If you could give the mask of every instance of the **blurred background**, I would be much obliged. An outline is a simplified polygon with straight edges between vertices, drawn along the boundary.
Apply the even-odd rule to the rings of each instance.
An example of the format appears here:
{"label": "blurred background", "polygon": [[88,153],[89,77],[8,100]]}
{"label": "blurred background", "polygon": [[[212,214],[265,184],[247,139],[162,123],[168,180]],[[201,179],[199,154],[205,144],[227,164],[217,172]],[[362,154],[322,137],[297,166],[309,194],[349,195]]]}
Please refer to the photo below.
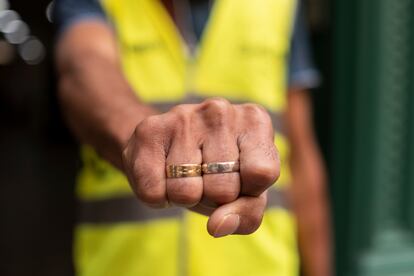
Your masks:
{"label": "blurred background", "polygon": [[71,246],[71,235],[74,211],[73,189],[78,162],[76,146],[61,120],[55,95],[56,86],[52,60],[53,56],[53,32],[52,25],[49,21],[50,1],[45,0],[33,1],[14,0],[10,1],[0,0],[0,275],[72,275]]}
{"label": "blurred background", "polygon": [[[410,0],[306,0],[307,15],[316,63],[323,76],[322,85],[312,93],[318,137],[328,165],[335,237],[336,272],[338,276],[347,275],[414,275],[414,145],[409,141],[414,141],[414,27],[414,3]],[[80,165],[77,154],[77,146],[63,123],[56,99],[56,80],[53,67],[53,29],[50,18],[51,1],[0,0],[0,275],[72,275],[71,243],[74,214],[73,186],[77,169]]]}

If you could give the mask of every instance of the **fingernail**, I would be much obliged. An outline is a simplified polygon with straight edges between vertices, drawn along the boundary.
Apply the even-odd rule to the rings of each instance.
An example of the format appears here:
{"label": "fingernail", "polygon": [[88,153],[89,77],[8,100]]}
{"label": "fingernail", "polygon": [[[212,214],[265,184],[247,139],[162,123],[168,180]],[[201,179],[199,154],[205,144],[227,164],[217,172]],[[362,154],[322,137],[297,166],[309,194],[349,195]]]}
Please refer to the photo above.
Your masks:
{"label": "fingernail", "polygon": [[225,236],[232,234],[238,229],[240,222],[240,216],[235,214],[229,214],[225,216],[224,216],[213,235],[216,239],[217,238]]}

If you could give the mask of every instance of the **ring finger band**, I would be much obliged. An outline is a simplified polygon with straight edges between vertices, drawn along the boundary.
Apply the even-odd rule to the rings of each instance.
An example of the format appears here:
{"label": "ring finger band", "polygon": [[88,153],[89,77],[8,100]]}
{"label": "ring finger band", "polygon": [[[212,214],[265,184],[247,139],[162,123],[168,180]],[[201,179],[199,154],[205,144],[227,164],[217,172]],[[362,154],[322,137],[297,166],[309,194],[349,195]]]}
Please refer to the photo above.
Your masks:
{"label": "ring finger band", "polygon": [[204,163],[202,166],[202,170],[204,174],[216,174],[225,173],[238,172],[239,170],[239,162],[237,161],[231,161],[227,162],[218,162]]}
{"label": "ring finger band", "polygon": [[173,165],[168,165],[166,169],[167,178],[173,178],[190,177],[194,177],[201,176],[202,172],[200,164],[171,164]]}

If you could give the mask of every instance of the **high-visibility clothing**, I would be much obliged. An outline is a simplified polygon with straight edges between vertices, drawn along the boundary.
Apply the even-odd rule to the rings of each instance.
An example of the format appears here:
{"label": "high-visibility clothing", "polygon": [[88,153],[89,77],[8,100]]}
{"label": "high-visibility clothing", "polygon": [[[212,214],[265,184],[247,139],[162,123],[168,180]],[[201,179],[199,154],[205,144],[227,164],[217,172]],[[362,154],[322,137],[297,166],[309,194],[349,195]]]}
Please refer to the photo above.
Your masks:
{"label": "high-visibility clothing", "polygon": [[250,102],[261,104],[270,112],[276,131],[276,141],[282,161],[282,170],[279,186],[272,188],[269,194],[269,205],[260,228],[254,234],[246,236],[233,236],[217,239],[210,237],[206,230],[206,217],[179,209],[152,210],[144,206],[134,198],[124,175],[98,156],[90,147],[84,147],[82,154],[84,165],[78,180],[77,192],[80,202],[80,220],[75,233],[75,261],[78,275],[92,276],[109,275],[196,275],[268,275],[289,276],[298,274],[298,260],[294,219],[283,196],[283,189],[289,182],[289,171],[286,165],[286,157],[289,151],[281,119],[286,103],[286,63],[296,5],[295,0],[216,0],[195,56],[189,54],[172,20],[160,0],[105,0],[103,4],[106,12],[113,22],[118,40],[125,75],[141,100],[165,111],[173,105],[186,102],[199,102],[203,99],[215,96],[224,97],[235,103]]}

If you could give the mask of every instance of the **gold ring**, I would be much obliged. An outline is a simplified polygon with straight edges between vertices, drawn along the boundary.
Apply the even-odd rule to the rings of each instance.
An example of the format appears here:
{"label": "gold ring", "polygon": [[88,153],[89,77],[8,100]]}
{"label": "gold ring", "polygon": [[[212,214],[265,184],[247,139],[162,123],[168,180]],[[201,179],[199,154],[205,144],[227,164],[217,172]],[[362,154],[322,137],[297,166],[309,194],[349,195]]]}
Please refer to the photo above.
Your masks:
{"label": "gold ring", "polygon": [[202,174],[201,165],[199,164],[174,164],[166,166],[166,170],[167,178],[175,178],[190,177],[194,177],[201,176]]}
{"label": "gold ring", "polygon": [[217,174],[224,173],[239,172],[240,167],[238,161],[229,161],[227,162],[216,162],[206,163],[202,164],[202,170],[204,174]]}

